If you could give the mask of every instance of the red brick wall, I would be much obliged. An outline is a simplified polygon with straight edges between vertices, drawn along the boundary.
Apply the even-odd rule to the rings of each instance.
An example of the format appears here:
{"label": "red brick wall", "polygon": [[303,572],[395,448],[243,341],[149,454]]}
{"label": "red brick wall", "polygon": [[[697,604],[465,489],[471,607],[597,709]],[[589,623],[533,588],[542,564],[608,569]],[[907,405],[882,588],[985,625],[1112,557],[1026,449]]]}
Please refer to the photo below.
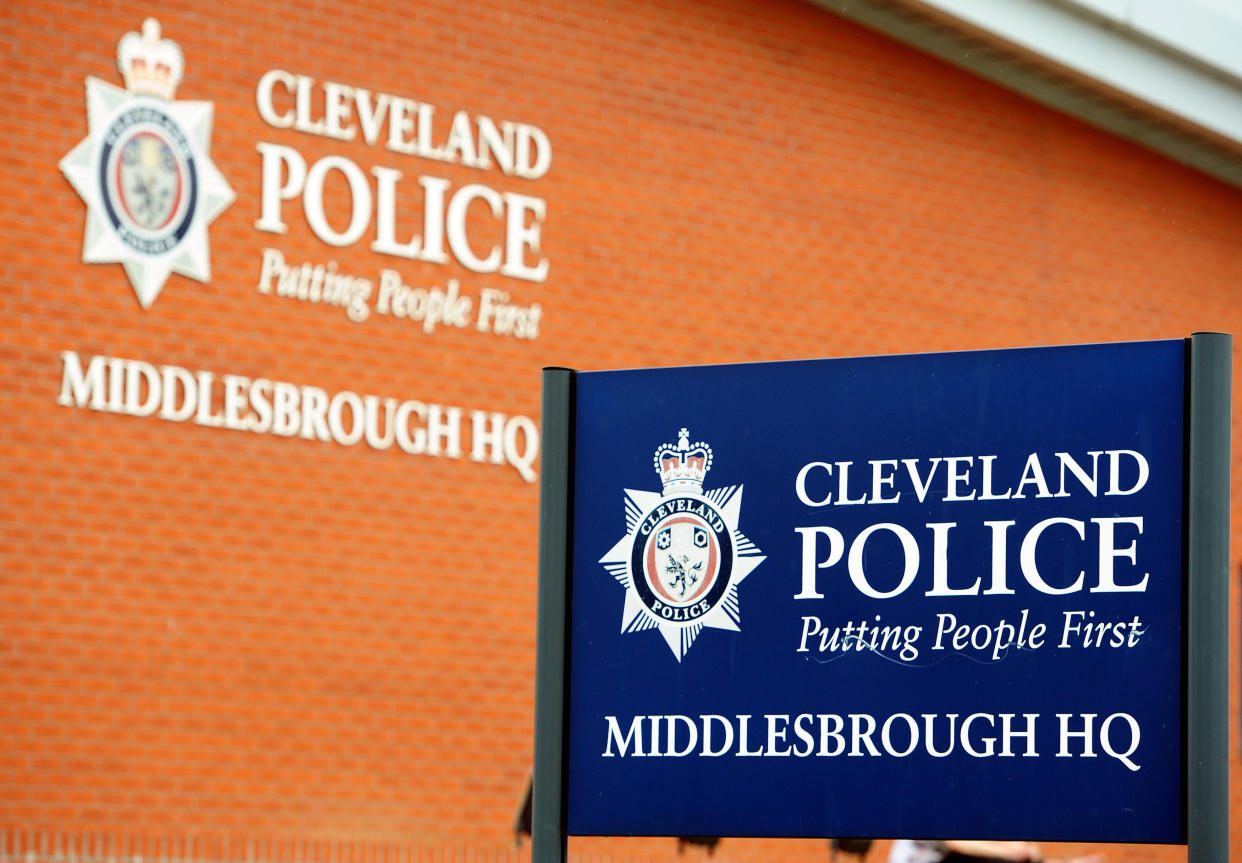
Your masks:
{"label": "red brick wall", "polygon": [[[1175,337],[1199,330],[1242,331],[1241,193],[799,2],[387,3],[87,3],[23,1],[0,9],[0,103],[6,106],[0,209],[9,236],[0,253],[0,464],[0,860],[78,858],[456,863],[514,858],[511,822],[531,762],[537,489],[508,467],[167,422],[59,405],[63,351],[111,356],[538,418],[540,366],[556,364],[588,369]],[[210,227],[210,283],[172,275],[151,308],[141,309],[120,265],[81,263],[86,207],[56,165],[88,133],[83,80],[91,75],[118,86],[116,42],[152,14],[186,55],[179,99],[215,102],[211,155],[237,197]],[[335,249],[317,239],[294,204],[286,205],[287,235],[259,232],[260,141],[289,145],[312,161],[335,152],[354,161],[536,196],[547,202],[541,249],[551,268],[542,284],[376,255],[365,241]],[[255,84],[273,68],[434,103],[443,122],[456,110],[537,125],[553,144],[551,170],[538,181],[433,162],[266,125],[256,111]],[[442,328],[431,334],[391,317],[354,324],[339,310],[258,292],[262,249],[371,276],[391,266],[411,285],[497,286],[544,311],[537,340]],[[725,840],[714,855],[724,861],[823,860],[825,843]],[[672,859],[673,841],[573,840],[579,861]],[[1184,860],[1182,848],[1112,849],[1112,860]],[[669,329],[668,300],[697,299]],[[1236,556],[1230,655],[1238,656]],[[1236,737],[1230,747],[1233,788],[1242,786]],[[348,215],[338,194],[330,217],[340,229]],[[1231,733],[1238,728],[1237,685],[1231,684]],[[1242,858],[1242,826],[1235,821],[1233,851]]]}

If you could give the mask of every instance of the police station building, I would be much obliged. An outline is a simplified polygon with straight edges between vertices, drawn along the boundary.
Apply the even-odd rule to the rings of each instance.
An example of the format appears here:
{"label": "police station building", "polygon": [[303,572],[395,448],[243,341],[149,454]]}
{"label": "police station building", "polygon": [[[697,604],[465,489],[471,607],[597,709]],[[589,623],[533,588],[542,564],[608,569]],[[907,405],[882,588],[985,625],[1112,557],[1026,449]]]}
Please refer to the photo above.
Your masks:
{"label": "police station building", "polygon": [[[0,863],[522,863],[531,857],[519,817],[533,764],[542,367],[604,370],[1176,339],[1201,331],[1242,333],[1242,14],[1230,0],[786,0],[418,3],[15,0],[0,11],[4,42],[0,378]],[[777,568],[772,537],[737,538],[764,501],[728,491],[701,502],[733,469],[708,422],[679,408],[694,394],[663,386],[632,410],[660,418],[664,434],[584,456],[635,473],[605,495],[608,540],[591,559],[615,598],[615,621],[590,636],[652,646],[678,674],[749,636],[746,613],[769,588],[801,602],[787,652],[808,662],[851,663],[866,687],[865,662],[997,662],[1007,649],[1138,650],[1146,622],[1135,615],[1097,616],[1085,601],[1052,621],[988,611],[988,600],[1022,590],[1065,594],[1036,549],[1057,536],[1093,562],[1080,585],[1082,598],[1143,589],[1130,541],[1152,535],[1122,504],[1157,476],[1142,445],[1041,446],[1010,460],[987,451],[931,452],[916,436],[860,459],[826,448],[774,481],[813,515],[780,538],[806,565]],[[759,771],[788,760],[830,778],[841,761],[905,759],[909,784],[944,749],[985,753],[980,768],[1062,745],[1021,715],[887,712],[852,718],[849,710],[663,711],[638,704],[600,720],[596,749],[615,760],[755,757]],[[1118,503],[1094,519],[1051,510],[1044,526],[981,527],[975,553],[1000,561],[1001,573],[967,602],[937,562],[965,554],[966,528],[885,529],[882,506],[902,494],[940,503],[1003,497]],[[635,836],[570,838],[572,861],[822,863],[830,838],[724,838],[714,846]],[[1135,773],[1163,731],[1115,714],[1066,743],[1104,769]],[[868,570],[862,541],[834,519],[852,504],[878,507],[867,529],[924,560],[899,585]],[[1239,794],[1239,529],[1231,558],[1229,774]],[[846,616],[832,594],[849,584],[879,602],[924,595],[927,613]],[[650,548],[699,550],[654,591],[624,578]],[[1116,861],[1185,861],[1177,844],[1102,847]],[[855,415],[817,394],[824,441]],[[715,398],[733,411],[773,403],[742,387]],[[676,787],[649,787],[651,808],[688,806]],[[694,585],[729,552],[734,581]],[[857,792],[893,801],[909,790],[897,782]],[[1094,844],[1044,843],[1050,857],[1095,850]],[[780,392],[781,409],[811,409],[804,392]],[[661,483],[690,502],[657,510]],[[869,860],[885,860],[890,836],[876,836]],[[1242,859],[1242,821],[1233,817],[1232,852]]]}

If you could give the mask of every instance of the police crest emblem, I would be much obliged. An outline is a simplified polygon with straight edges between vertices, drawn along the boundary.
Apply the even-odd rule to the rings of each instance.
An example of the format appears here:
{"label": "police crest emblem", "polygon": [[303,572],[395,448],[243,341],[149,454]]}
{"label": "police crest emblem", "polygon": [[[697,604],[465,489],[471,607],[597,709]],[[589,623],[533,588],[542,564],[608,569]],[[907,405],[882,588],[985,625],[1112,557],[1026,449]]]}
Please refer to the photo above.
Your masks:
{"label": "police crest emblem", "polygon": [[234,193],[209,157],[214,108],[213,103],[173,100],[184,70],[183,54],[175,42],[161,38],[158,20],[147,18],[141,35],[130,31],[119,42],[117,60],[126,85],[124,90],[92,77],[86,78],[88,136],[60,161],[60,169],[88,207],[82,258],[85,263],[122,263],[143,309],[151,306],[172,271],[204,283],[210,279],[207,227],[234,199]]}
{"label": "police crest emblem", "polygon": [[705,491],[703,484],[713,458],[711,448],[703,442],[690,443],[688,428],[681,428],[677,444],[665,444],[656,450],[654,462],[663,488],[662,493],[625,489],[626,534],[600,561],[625,589],[621,633],[631,633],[657,629],[679,662],[705,627],[739,631],[740,611],[737,587],[764,558],[757,547],[738,530],[743,486],[731,486]]}

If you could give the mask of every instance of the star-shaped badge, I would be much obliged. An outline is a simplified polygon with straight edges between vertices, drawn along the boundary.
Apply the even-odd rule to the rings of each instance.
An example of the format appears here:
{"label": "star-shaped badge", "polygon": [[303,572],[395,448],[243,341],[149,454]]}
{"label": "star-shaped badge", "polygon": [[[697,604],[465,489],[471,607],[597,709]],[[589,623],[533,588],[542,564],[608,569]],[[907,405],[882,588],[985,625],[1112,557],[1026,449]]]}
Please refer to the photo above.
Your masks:
{"label": "star-shaped badge", "polygon": [[682,428],[677,445],[665,445],[656,451],[655,466],[663,485],[663,493],[624,489],[627,532],[599,561],[626,590],[620,631],[627,634],[657,628],[679,663],[704,627],[738,631],[740,622],[739,584],[765,559],[755,545],[738,530],[743,487],[734,485],[704,492],[703,480],[712,463],[712,449],[702,442],[690,443],[687,429]]}
{"label": "star-shaped badge", "polygon": [[149,308],[172,272],[203,282],[210,281],[208,226],[236,197],[209,156],[214,107],[210,101],[175,101],[170,97],[180,77],[180,49],[167,40],[160,40],[158,24],[148,18],[142,37],[132,32],[123,39],[117,56],[128,87],[123,89],[89,76],[86,81],[88,134],[59,164],[60,169],[88,207],[82,256],[85,263],[122,263],[143,308]]}

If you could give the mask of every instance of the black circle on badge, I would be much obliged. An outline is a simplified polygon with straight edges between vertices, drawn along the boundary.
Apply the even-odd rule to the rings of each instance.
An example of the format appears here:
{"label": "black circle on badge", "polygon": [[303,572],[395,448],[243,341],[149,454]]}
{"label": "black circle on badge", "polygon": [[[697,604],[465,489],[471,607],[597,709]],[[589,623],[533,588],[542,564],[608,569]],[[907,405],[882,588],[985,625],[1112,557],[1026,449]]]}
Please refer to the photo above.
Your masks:
{"label": "black circle on badge", "polygon": [[707,501],[697,497],[683,496],[664,500],[639,521],[642,526],[651,525],[645,535],[640,528],[636,533],[630,557],[631,580],[640,599],[649,611],[663,621],[690,624],[717,606],[729,587],[734,554],[731,530],[721,514]]}

